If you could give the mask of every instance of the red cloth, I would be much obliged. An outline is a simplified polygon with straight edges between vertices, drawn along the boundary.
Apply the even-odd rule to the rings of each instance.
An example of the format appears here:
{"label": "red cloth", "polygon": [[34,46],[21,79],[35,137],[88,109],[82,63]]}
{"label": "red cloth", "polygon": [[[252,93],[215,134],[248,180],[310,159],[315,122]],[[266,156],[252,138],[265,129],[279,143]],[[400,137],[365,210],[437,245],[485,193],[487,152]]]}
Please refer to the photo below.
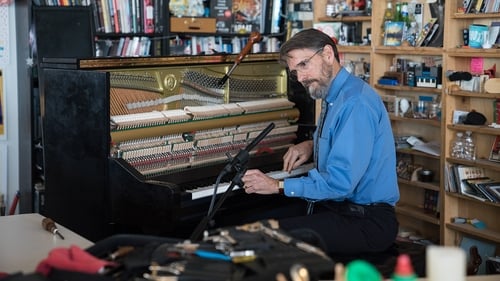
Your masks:
{"label": "red cloth", "polygon": [[40,273],[47,276],[53,268],[58,269],[93,274],[97,274],[106,266],[115,266],[116,263],[109,261],[98,259],[77,246],[73,245],[68,248],[56,248],[50,251],[47,258],[41,261],[36,268],[36,272]]}

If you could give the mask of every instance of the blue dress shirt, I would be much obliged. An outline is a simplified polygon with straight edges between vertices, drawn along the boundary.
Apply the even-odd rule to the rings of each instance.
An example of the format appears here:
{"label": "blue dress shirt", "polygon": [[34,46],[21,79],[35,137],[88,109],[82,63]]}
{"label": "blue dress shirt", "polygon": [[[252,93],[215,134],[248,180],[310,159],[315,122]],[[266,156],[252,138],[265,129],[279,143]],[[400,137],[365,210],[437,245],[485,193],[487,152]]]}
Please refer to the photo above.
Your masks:
{"label": "blue dress shirt", "polygon": [[395,146],[392,130],[388,114],[378,94],[364,81],[342,68],[332,82],[326,100],[328,107],[321,136],[317,136],[318,130],[314,133],[314,143],[320,145],[312,151],[318,151],[318,167],[310,170],[307,176],[296,178],[285,179],[285,195],[292,197],[299,197],[316,200],[348,201],[359,204],[386,203],[394,206],[399,199],[399,191],[397,182]]}

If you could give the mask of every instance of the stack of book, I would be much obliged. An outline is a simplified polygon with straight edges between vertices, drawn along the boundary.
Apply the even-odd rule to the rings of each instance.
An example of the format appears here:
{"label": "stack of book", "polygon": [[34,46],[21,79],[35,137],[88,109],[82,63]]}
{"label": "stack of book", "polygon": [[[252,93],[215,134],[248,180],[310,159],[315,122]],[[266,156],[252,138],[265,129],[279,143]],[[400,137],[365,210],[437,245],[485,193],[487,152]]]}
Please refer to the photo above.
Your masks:
{"label": "stack of book", "polygon": [[445,171],[446,175],[446,182],[445,187],[446,191],[458,193],[482,201],[494,202],[496,203],[500,202],[500,180],[493,179],[485,175],[485,169],[480,167],[470,166],[458,164],[451,164],[447,166]]}

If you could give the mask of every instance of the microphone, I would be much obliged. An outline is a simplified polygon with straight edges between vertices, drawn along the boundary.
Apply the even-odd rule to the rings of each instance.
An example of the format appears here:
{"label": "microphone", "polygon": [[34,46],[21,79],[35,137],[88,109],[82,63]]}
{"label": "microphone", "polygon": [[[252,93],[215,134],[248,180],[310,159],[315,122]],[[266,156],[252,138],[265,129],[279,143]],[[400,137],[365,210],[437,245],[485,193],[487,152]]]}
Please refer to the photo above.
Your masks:
{"label": "microphone", "polygon": [[233,158],[231,162],[227,164],[223,170],[221,171],[221,175],[235,171],[237,172],[232,181],[229,187],[222,196],[214,207],[213,209],[209,210],[209,213],[202,219],[193,232],[190,238],[191,241],[195,241],[200,239],[201,235],[215,214],[217,210],[221,207],[226,198],[233,188],[235,184],[241,184],[241,178],[246,170],[246,165],[249,159],[249,153],[271,130],[275,127],[275,123],[271,123],[244,149],[240,150],[236,157]]}
{"label": "microphone", "polygon": [[[251,143],[247,145],[245,149],[239,151],[239,152],[232,160],[232,161],[225,166],[223,172],[227,174],[233,171],[240,171],[247,163],[249,159],[249,155],[250,151],[268,135],[271,130],[275,127],[275,123],[270,123]],[[227,156],[231,159],[230,155]]]}
{"label": "microphone", "polygon": [[252,32],[249,37],[249,39],[243,50],[241,51],[239,55],[236,59],[233,65],[229,71],[225,74],[223,78],[222,78],[218,81],[218,85],[221,86],[225,84],[231,74],[243,59],[251,50],[252,47],[254,43],[259,42],[261,39],[261,34],[257,32]]}

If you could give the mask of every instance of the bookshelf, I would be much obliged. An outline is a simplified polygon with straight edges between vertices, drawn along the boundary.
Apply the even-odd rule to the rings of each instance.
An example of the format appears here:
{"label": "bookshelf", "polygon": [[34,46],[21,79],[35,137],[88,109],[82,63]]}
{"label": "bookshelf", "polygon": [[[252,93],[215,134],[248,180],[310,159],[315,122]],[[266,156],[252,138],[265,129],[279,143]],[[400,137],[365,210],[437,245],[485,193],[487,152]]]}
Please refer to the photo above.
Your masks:
{"label": "bookshelf", "polygon": [[[346,60],[367,59],[370,63],[370,74],[369,83],[383,96],[397,103],[397,97],[404,97],[412,101],[418,100],[420,96],[431,96],[434,101],[440,105],[440,118],[433,120],[390,114],[394,135],[414,135],[426,141],[435,141],[440,143],[440,155],[436,156],[410,149],[398,149],[396,153],[410,159],[415,166],[423,166],[434,171],[434,180],[430,183],[401,178],[399,182],[401,194],[401,199],[397,207],[398,217],[403,228],[417,229],[419,234],[435,243],[446,245],[459,245],[462,237],[469,236],[496,244],[500,242],[500,225],[496,217],[500,207],[498,203],[484,202],[456,193],[445,190],[446,180],[445,166],[452,164],[470,165],[484,168],[490,177],[499,179],[500,163],[488,160],[493,140],[500,135],[500,129],[487,126],[491,122],[500,123],[498,119],[494,120],[494,109],[493,102],[500,100],[500,94],[457,90],[446,77],[446,70],[469,71],[471,62],[480,59],[486,69],[500,62],[498,49],[484,49],[462,48],[462,30],[467,28],[472,24],[490,25],[492,21],[500,21],[498,10],[476,13],[461,13],[460,8],[464,1],[450,0],[443,4],[444,12],[443,42],[441,47],[435,44],[426,47],[398,46],[384,46],[382,26],[386,0],[383,4],[374,5],[370,17],[359,16],[339,17],[333,18],[325,14],[326,0],[314,1],[314,22],[319,23],[359,21],[371,28],[371,42],[370,46],[346,45],[338,48]],[[442,67],[436,87],[418,87],[403,85],[380,85],[377,80],[385,75],[397,59],[405,59],[416,61],[432,62]],[[478,158],[474,161],[452,158],[449,154],[451,140],[458,131],[471,131],[476,141]],[[487,116],[487,124],[480,126],[457,124],[452,124],[452,110],[476,110]],[[428,212],[424,207],[423,202],[425,195],[428,191],[439,192],[438,214]],[[478,229],[466,224],[458,224],[450,222],[456,216],[477,217],[487,224],[487,229]],[[424,4],[424,23],[429,21],[429,7]]]}
{"label": "bookshelf", "polygon": [[[499,180],[500,163],[488,160],[493,140],[500,134],[500,129],[489,127],[488,124],[499,121],[495,116],[494,102],[500,100],[500,95],[481,91],[466,91],[457,86],[457,82],[447,80],[444,85],[445,93],[443,112],[445,125],[442,138],[443,146],[442,152],[446,156],[443,165],[463,165],[484,168],[488,177]],[[470,237],[489,243],[496,244],[498,254],[500,242],[500,224],[497,217],[500,210],[500,203],[484,202],[450,191],[443,190],[443,205],[442,245],[459,245],[462,237]],[[446,2],[446,16],[447,24],[445,28],[446,38],[445,42],[444,63],[446,70],[459,71],[466,71],[475,74],[471,63],[478,62],[482,63],[482,69],[487,69],[500,62],[500,54],[496,48],[488,49],[463,47],[462,30],[467,29],[473,24],[491,25],[491,23],[500,21],[498,10],[466,13],[462,12],[463,1],[453,0]],[[457,132],[465,132],[471,131],[475,141],[477,158],[474,160],[459,159],[450,156],[450,144]],[[475,110],[481,113],[486,117],[487,121],[484,125],[475,125],[453,124],[453,110],[471,111]],[[451,222],[454,217],[476,218],[484,222],[488,226],[484,229],[479,229],[467,224],[459,224]],[[497,72],[494,77],[499,77]]]}
{"label": "bookshelf", "polygon": [[95,56],[100,57],[151,57],[186,55],[208,55],[220,53],[239,53],[246,43],[252,31],[262,33],[262,40],[254,44],[253,53],[262,53],[277,52],[280,44],[286,37],[284,18],[286,7],[286,1],[276,0],[245,0],[231,1],[221,0],[205,1],[121,0],[77,0],[65,1],[41,0],[34,3],[35,7],[49,7],[53,9],[84,6],[91,8],[93,33],[95,40]]}

